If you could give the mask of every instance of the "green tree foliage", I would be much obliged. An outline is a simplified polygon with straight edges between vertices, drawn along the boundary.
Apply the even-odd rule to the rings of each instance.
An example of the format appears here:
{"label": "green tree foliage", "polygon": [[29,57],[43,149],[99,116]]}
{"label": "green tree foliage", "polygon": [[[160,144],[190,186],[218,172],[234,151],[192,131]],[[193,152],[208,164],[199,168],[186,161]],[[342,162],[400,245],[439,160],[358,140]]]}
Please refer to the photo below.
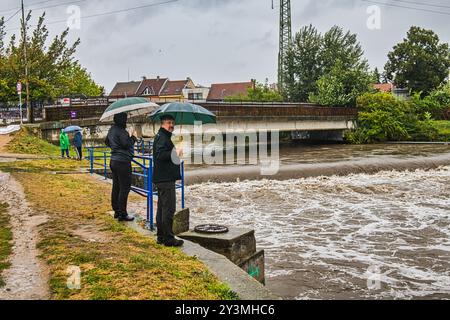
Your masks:
{"label": "green tree foliage", "polygon": [[[285,77],[286,83],[283,93],[285,99],[289,101],[304,102],[311,98],[315,101],[326,101],[330,105],[339,105],[344,101],[354,101],[353,97],[347,100],[346,96],[354,96],[354,90],[362,88],[361,93],[368,91],[368,86],[366,82],[358,83],[360,80],[369,78],[369,69],[367,60],[362,57],[364,53],[356,35],[345,31],[336,25],[323,35],[318,32],[316,28],[311,25],[301,29],[295,36],[292,46],[288,51],[286,59],[287,69]],[[346,70],[345,75],[336,75],[337,70]],[[354,74],[359,76],[353,79]]]}
{"label": "green tree foliage", "polygon": [[357,107],[359,110],[357,125],[357,129],[348,133],[347,138],[350,142],[358,144],[363,143],[373,143],[389,141],[415,140],[428,141],[436,140],[439,132],[431,120],[431,115],[427,114],[423,120],[420,119],[412,102],[410,101],[399,99],[391,94],[385,93],[367,93],[357,98]]}
{"label": "green tree foliage", "polygon": [[[0,19],[0,102],[13,101],[17,100],[15,89],[17,81],[25,82],[24,43],[26,43],[28,54],[30,96],[32,101],[52,100],[58,97],[76,94],[91,95],[101,95],[104,90],[92,80],[91,75],[79,63],[74,57],[77,48],[80,43],[79,39],[69,46],[67,39],[69,29],[64,30],[61,34],[49,41],[49,33],[45,23],[45,12],[39,19],[37,24],[32,31],[28,22],[27,37],[25,42],[22,32],[17,42],[16,35],[12,35],[7,45],[5,41],[5,32],[4,19]],[[26,17],[27,22],[31,20],[31,12]]]}
{"label": "green tree foliage", "polygon": [[345,68],[341,61],[337,59],[336,63],[331,70],[320,78],[317,82],[317,91],[310,94],[309,99],[310,102],[329,106],[355,106],[357,97],[363,93],[369,91],[369,85],[374,81],[373,76],[362,69],[351,68],[349,69]]}
{"label": "green tree foliage", "polygon": [[247,88],[247,94],[240,94],[232,96],[226,97],[225,101],[231,102],[242,101],[265,102],[279,102],[283,101],[283,99],[279,92],[270,88],[267,80],[265,84],[260,83],[256,83],[254,88]]}
{"label": "green tree foliage", "polygon": [[447,77],[450,66],[450,52],[448,43],[440,43],[439,36],[432,31],[413,26],[407,33],[407,38],[400,43],[394,46],[393,51],[388,54],[388,61],[385,67],[385,73],[388,80],[393,82],[400,87],[408,87],[414,92],[421,92],[422,97],[443,83]]}
{"label": "green tree foliage", "polygon": [[420,115],[421,118],[425,118],[425,114],[430,114],[433,119],[440,119],[444,118],[444,113],[450,109],[450,83],[443,84],[436,89],[432,91],[426,96],[422,98],[420,93],[415,93],[412,97],[412,101],[414,105],[416,113]]}

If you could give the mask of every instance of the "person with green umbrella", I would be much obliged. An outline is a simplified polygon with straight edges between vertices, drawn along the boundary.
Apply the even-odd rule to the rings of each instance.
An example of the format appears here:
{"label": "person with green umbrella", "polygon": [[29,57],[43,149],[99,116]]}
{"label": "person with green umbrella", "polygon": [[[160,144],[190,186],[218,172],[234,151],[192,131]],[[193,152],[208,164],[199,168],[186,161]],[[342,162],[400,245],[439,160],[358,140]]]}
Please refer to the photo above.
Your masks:
{"label": "person with green umbrella", "polygon": [[127,113],[120,113],[113,116],[114,124],[109,131],[105,143],[109,147],[111,148],[110,167],[112,172],[113,184],[111,196],[111,201],[112,207],[115,213],[114,217],[121,221],[133,221],[134,217],[129,216],[127,212],[127,207],[128,197],[131,190],[132,180],[132,167],[131,163],[134,156],[134,146],[137,140],[135,131],[130,136],[126,129],[127,117]]}
{"label": "person with green umbrella", "polygon": [[180,158],[182,155],[182,151],[176,149],[171,139],[175,124],[175,119],[170,115],[165,115],[160,118],[161,122],[161,126],[154,140],[153,147],[154,170],[153,171],[153,183],[155,184],[158,194],[157,217],[157,243],[172,247],[179,247],[183,245],[183,240],[176,239],[173,230],[173,219],[176,209],[176,190],[175,185],[176,181],[181,179],[180,162]]}

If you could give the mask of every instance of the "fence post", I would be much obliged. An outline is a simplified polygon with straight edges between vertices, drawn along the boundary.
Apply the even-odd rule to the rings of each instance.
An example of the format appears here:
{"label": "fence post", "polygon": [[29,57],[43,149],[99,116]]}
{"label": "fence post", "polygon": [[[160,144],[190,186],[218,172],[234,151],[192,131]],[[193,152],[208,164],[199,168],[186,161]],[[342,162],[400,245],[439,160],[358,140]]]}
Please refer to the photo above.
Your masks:
{"label": "fence post", "polygon": [[107,179],[107,165],[106,156],[106,152],[104,152],[104,177],[106,181]]}
{"label": "fence post", "polygon": [[147,206],[147,220],[149,224],[151,232],[152,231],[154,230],[153,215],[154,208],[153,205],[153,186],[152,182],[153,168],[153,159],[150,158],[149,162],[149,166],[147,170],[147,183],[148,187]]}
{"label": "fence post", "polygon": [[181,199],[182,209],[185,209],[185,188],[184,165],[184,161],[182,161],[181,166],[181,170],[182,182],[181,180],[182,185],[181,192],[182,194]]}
{"label": "fence post", "polygon": [[90,173],[93,174],[94,172],[94,150],[93,148],[89,148],[89,152],[90,166]]}

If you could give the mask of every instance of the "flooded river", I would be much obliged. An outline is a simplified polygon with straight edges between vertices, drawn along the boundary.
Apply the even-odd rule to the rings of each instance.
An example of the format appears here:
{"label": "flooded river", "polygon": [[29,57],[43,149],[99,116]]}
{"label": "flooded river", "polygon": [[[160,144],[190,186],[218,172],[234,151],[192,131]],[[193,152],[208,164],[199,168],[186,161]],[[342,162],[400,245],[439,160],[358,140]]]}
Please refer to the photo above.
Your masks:
{"label": "flooded river", "polygon": [[[269,177],[263,180],[216,182],[203,182],[187,187],[186,200],[191,210],[191,225],[214,222],[231,226],[253,228],[256,232],[258,248],[266,250],[266,280],[269,289],[286,299],[385,299],[390,298],[415,299],[450,298],[450,166],[445,165],[430,170],[394,171],[390,170],[371,173],[344,174],[291,179],[285,177],[281,180]],[[282,166],[299,165],[319,166],[325,163],[334,162],[339,170],[339,164],[362,161],[380,165],[403,159],[426,162],[427,158],[449,156],[450,147],[443,145],[394,145],[360,146],[332,145],[328,146],[296,146],[280,149]],[[192,173],[209,171],[212,178],[218,167],[190,167]],[[233,176],[233,166],[226,168]]]}

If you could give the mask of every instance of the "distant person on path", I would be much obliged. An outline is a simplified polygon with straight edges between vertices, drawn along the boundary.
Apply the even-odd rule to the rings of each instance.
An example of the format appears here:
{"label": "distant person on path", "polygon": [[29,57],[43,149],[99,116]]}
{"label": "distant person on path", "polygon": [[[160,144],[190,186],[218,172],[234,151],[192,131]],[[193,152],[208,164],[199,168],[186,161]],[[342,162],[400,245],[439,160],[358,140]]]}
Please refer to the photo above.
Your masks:
{"label": "distant person on path", "polygon": [[77,158],[80,162],[82,159],[82,135],[80,131],[77,131],[74,136],[73,140],[73,144],[77,153]]}
{"label": "distant person on path", "polygon": [[70,143],[69,138],[66,132],[65,133],[62,129],[59,137],[61,153],[61,157],[64,158],[66,154],[67,158],[70,158],[69,150],[70,146]]}
{"label": "distant person on path", "polygon": [[155,138],[153,146],[154,169],[153,176],[153,183],[155,184],[158,194],[157,217],[157,243],[167,246],[176,247],[182,246],[184,242],[175,238],[173,231],[173,219],[176,208],[176,195],[175,182],[181,179],[180,165],[180,161],[179,157],[182,156],[182,150],[176,150],[171,139],[175,124],[174,118],[170,116],[165,116],[161,118],[161,127]]}
{"label": "distant person on path", "polygon": [[127,113],[121,113],[114,116],[114,124],[109,131],[105,142],[107,146],[111,148],[110,168],[112,172],[113,181],[113,185],[111,197],[111,201],[112,207],[115,213],[114,217],[120,221],[133,221],[134,217],[128,216],[127,207],[128,196],[130,192],[132,183],[132,167],[131,163],[134,155],[134,146],[137,140],[135,132],[130,136],[126,129],[127,117]]}

